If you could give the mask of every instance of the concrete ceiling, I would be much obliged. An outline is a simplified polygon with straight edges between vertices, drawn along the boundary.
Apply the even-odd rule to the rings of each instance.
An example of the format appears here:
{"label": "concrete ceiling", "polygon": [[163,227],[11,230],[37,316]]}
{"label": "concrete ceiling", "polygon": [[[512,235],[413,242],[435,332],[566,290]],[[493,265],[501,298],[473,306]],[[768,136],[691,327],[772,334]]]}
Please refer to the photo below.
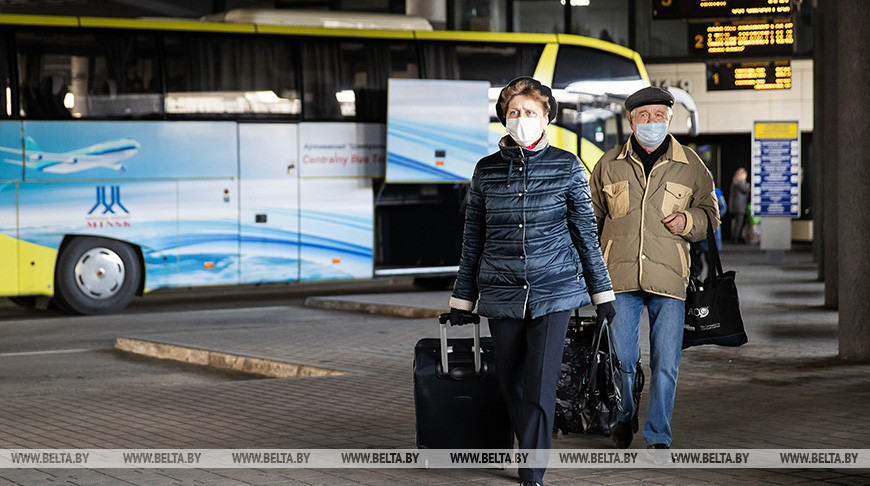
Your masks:
{"label": "concrete ceiling", "polygon": [[0,0],[0,13],[11,14],[29,14],[85,16],[126,17],[172,17],[193,18],[213,12],[217,9],[224,9],[228,3],[239,4],[249,3],[254,4],[258,2],[237,2],[221,0],[61,0]]}
{"label": "concrete ceiling", "polygon": [[28,14],[74,16],[124,17],[156,17],[197,18],[207,14],[239,8],[268,8],[291,9],[346,10],[388,12],[404,12],[405,0],[0,0],[0,14]]}

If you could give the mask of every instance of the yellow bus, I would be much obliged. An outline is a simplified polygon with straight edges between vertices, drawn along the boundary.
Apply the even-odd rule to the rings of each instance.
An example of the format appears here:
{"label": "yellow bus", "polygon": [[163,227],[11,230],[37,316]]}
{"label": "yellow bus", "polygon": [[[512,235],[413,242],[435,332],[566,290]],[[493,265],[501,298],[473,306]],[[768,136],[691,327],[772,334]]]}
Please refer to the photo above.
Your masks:
{"label": "yellow bus", "polygon": [[[119,312],[136,296],[157,288],[363,278],[402,275],[418,277],[422,284],[444,284],[456,271],[461,243],[462,207],[467,183],[386,183],[384,176],[388,79],[399,78],[488,81],[494,94],[515,76],[530,75],[553,87],[560,102],[559,118],[549,133],[554,144],[579,154],[589,170],[604,150],[622,142],[620,98],[649,82],[637,53],[603,41],[568,35],[431,31],[426,23],[403,17],[359,20],[332,15],[320,21],[287,12],[242,11],[202,21],[11,15],[0,15],[0,78],[5,84],[0,108],[0,294],[24,305],[41,305],[51,300],[68,311],[87,314]],[[492,112],[492,127],[503,133]]]}

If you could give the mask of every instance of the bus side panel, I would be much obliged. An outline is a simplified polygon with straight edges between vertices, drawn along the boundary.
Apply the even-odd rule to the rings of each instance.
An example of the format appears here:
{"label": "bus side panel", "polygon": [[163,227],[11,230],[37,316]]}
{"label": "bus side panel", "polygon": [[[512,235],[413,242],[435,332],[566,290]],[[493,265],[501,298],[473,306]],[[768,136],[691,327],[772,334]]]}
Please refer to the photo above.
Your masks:
{"label": "bus side panel", "polygon": [[14,296],[19,295],[18,266],[17,193],[18,184],[21,180],[23,175],[23,162],[21,128],[21,122],[4,121],[0,123],[0,295]]}
{"label": "bus side panel", "polygon": [[358,123],[324,122],[326,123],[303,123],[299,125],[300,155],[299,176],[303,178],[316,177],[383,177],[385,173],[386,145],[386,124]]}
{"label": "bus side panel", "polygon": [[325,178],[321,179],[304,179],[300,181],[301,280],[368,278],[373,277],[373,222],[374,218],[372,181],[367,178]]}
{"label": "bus side panel", "polygon": [[18,257],[19,295],[43,295],[52,296],[54,292],[53,280],[55,264],[57,257],[57,251],[51,248],[20,241],[18,245],[19,249]]}
{"label": "bus side panel", "polygon": [[282,179],[241,179],[240,186],[241,209],[240,214],[240,283],[286,282],[299,280],[299,231],[298,180]]}
{"label": "bus side panel", "polygon": [[[115,238],[138,245],[141,249],[145,265],[145,286],[146,290],[177,285],[179,233],[178,216],[178,184],[173,181],[145,181],[120,184],[118,190],[125,207],[129,212],[130,228],[118,227],[114,229],[89,227],[89,232]],[[99,209],[91,215],[98,213]]]}
{"label": "bus side panel", "polygon": [[178,230],[179,234],[178,249],[178,275],[177,284],[183,286],[230,284],[237,284],[239,280],[239,242],[237,184],[235,179],[220,180],[178,181]]}
{"label": "bus side panel", "polygon": [[0,123],[0,161],[0,181],[21,180],[23,176],[23,157],[21,127],[21,122],[15,121],[5,121]]}
{"label": "bus side panel", "polygon": [[299,204],[297,155],[298,151],[298,124],[268,124],[240,123],[239,128],[240,182],[240,283],[247,283],[295,281],[299,279]]}
{"label": "bus side panel", "polygon": [[58,251],[65,233],[81,231],[87,228],[86,218],[88,211],[94,204],[94,184],[21,183],[19,189],[19,274],[20,294],[25,295],[35,294],[53,295],[54,272]]}
{"label": "bus side panel", "polygon": [[13,182],[0,182],[0,220],[0,295],[7,296],[14,296],[19,295],[18,264],[17,214],[16,206],[17,194],[17,184]]}
{"label": "bus side panel", "polygon": [[59,180],[107,178],[113,179],[235,177],[238,172],[236,136],[236,124],[232,122],[65,121],[26,121],[24,125],[26,153],[28,158],[25,179]]}
{"label": "bus side panel", "polygon": [[[58,180],[22,191],[20,226],[22,239],[56,250],[65,235],[86,234],[114,238],[140,246],[145,260],[146,289],[182,285],[201,285],[238,282],[238,207],[237,194],[238,159],[236,122],[67,121],[25,121],[26,180]],[[215,254],[202,253],[203,241],[214,238]],[[180,181],[159,181],[169,178],[208,178],[211,182]],[[178,216],[182,211],[186,220],[180,225]],[[178,259],[182,250],[185,254],[184,265]],[[184,205],[179,207],[179,197],[183,198]],[[29,278],[22,273],[22,282]],[[36,289],[42,283],[30,285]]]}
{"label": "bus side panel", "polygon": [[176,182],[71,181],[63,182],[22,183],[19,192],[19,233],[22,264],[20,268],[21,293],[54,293],[51,289],[58,248],[66,235],[90,235],[116,239],[140,246],[146,263],[146,283],[150,288],[171,285],[177,271],[176,258],[178,239]]}

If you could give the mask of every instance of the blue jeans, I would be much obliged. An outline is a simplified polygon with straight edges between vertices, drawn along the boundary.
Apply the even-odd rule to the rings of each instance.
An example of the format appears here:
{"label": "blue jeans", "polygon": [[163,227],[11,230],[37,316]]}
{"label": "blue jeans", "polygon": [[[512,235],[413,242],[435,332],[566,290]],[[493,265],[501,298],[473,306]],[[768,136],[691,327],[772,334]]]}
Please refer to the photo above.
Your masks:
{"label": "blue jeans", "polygon": [[649,402],[643,434],[647,444],[671,444],[672,438],[670,423],[673,411],[679,365],[681,360],[682,339],[685,316],[685,303],[681,300],[640,291],[617,293],[614,305],[616,312],[612,328],[615,349],[623,370],[629,376],[624,381],[622,393],[622,412],[619,417],[619,421],[629,421],[633,414],[635,406],[631,390],[640,353],[639,328],[644,304],[648,309],[650,324],[650,357],[651,375],[649,381]]}

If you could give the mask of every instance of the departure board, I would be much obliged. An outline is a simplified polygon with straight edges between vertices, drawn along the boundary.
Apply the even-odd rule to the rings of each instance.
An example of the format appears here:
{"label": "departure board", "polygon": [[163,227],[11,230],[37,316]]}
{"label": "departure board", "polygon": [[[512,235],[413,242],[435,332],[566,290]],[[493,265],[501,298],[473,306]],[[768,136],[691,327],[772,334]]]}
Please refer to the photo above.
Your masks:
{"label": "departure board", "polygon": [[790,0],[653,0],[652,5],[653,10],[652,14],[654,19],[716,18],[723,17],[737,17],[761,15],[768,16],[774,16],[791,15],[793,11]]}
{"label": "departure board", "polygon": [[690,50],[691,55],[714,57],[728,56],[787,55],[792,54],[794,43],[794,23],[789,18],[771,21],[743,21],[688,24]]}
{"label": "departure board", "polygon": [[790,61],[785,60],[781,61],[728,63],[707,63],[707,91],[724,90],[734,90],[749,89],[758,90],[791,89],[791,70]]}
{"label": "departure board", "polygon": [[800,205],[800,134],[797,122],[754,122],[752,146],[752,215],[757,216],[777,216],[798,217]]}

